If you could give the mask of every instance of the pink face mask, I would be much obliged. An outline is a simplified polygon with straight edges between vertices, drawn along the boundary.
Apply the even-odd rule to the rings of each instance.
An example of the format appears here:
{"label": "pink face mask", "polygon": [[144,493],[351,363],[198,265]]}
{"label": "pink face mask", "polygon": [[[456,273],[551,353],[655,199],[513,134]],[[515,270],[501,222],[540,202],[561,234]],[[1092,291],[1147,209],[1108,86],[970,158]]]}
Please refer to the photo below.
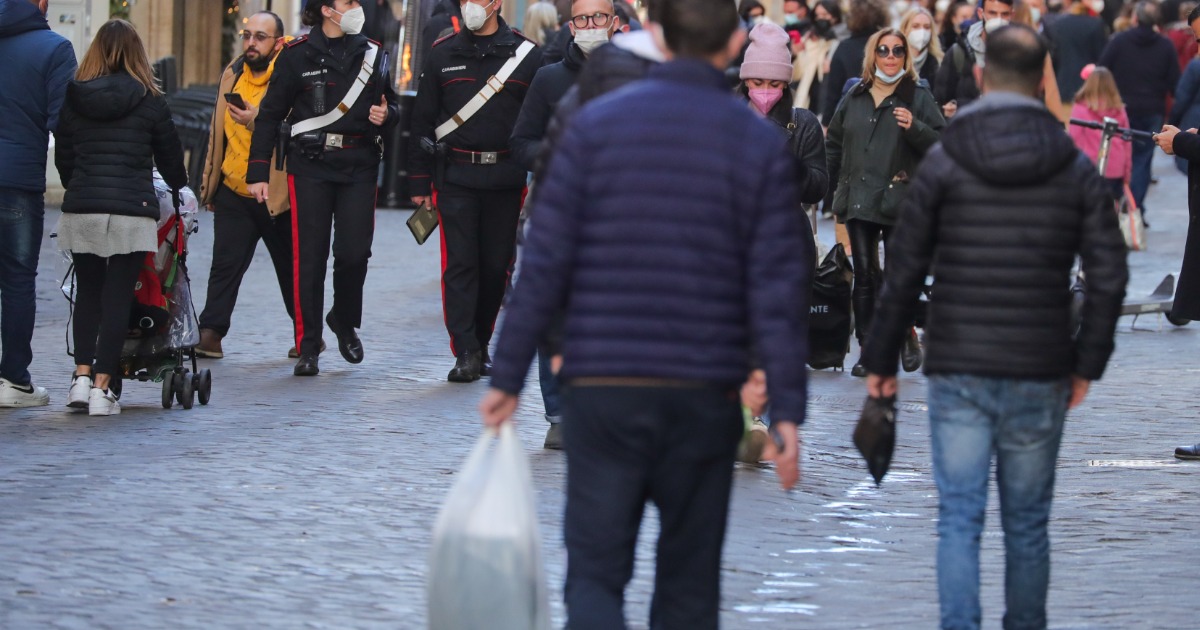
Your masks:
{"label": "pink face mask", "polygon": [[783,90],[779,88],[760,88],[747,90],[751,101],[759,111],[765,115],[780,101],[783,95]]}

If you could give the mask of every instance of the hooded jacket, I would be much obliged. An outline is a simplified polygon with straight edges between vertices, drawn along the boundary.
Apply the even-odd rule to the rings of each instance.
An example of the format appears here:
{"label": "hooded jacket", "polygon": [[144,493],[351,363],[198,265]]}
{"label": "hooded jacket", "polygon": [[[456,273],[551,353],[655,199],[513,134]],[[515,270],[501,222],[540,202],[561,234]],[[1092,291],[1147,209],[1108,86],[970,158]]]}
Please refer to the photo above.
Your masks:
{"label": "hooded jacket", "polygon": [[[1037,101],[1011,93],[994,93],[959,113],[927,156],[901,207],[900,219],[888,245],[888,270],[862,361],[871,373],[894,376],[903,336],[911,324],[917,299],[931,268],[934,280],[926,330],[925,372],[967,374],[996,378],[1051,379],[1077,375],[1089,380],[1099,379],[1114,348],[1114,333],[1127,283],[1126,251],[1108,189],[1089,159],[1076,148],[1058,120]],[[1077,255],[1081,258],[1088,285],[1080,329],[1072,340],[1070,273]]]}
{"label": "hooded jacket", "polygon": [[1101,55],[1098,64],[1108,68],[1112,72],[1129,116],[1153,115],[1162,116],[1167,112],[1166,103],[1167,95],[1174,92],[1180,76],[1180,68],[1174,47],[1168,39],[1147,26],[1139,26],[1116,35],[1111,39]]}
{"label": "hooded jacket", "polygon": [[0,90],[0,136],[0,187],[17,189],[39,194],[45,191],[46,161],[49,133],[56,129],[67,84],[76,72],[75,55],[70,42],[51,30],[45,16],[27,0],[0,0],[0,59],[5,60],[0,76],[5,87]]}
{"label": "hooded jacket", "polygon": [[167,104],[162,96],[149,94],[144,86],[128,74],[118,73],[83,82],[73,81],[69,84],[56,138],[55,163],[66,191],[62,209],[64,213],[89,214],[108,214],[159,218],[159,209],[152,178],[152,169],[156,166],[168,185],[177,190],[187,185],[188,181],[181,144]]}
{"label": "hooded jacket", "polygon": [[517,118],[509,145],[516,163],[529,171],[534,170],[542,141],[545,137],[547,127],[558,103],[566,93],[575,83],[587,57],[579,47],[571,43],[562,61],[540,68],[535,75]]}

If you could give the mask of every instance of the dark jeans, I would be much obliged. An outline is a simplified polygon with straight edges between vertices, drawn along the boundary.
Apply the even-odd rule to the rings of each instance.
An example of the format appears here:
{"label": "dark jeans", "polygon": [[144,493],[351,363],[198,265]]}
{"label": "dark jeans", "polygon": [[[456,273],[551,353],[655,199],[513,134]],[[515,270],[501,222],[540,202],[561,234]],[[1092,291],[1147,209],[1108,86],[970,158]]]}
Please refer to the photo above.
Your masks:
{"label": "dark jeans", "polygon": [[652,500],[659,510],[661,529],[657,547],[655,586],[650,615],[651,630],[705,630],[718,628],[720,561],[727,520],[735,453],[743,428],[737,388],[584,386],[574,385],[564,388],[564,438],[568,469],[564,538],[568,556],[565,598],[570,630],[609,630],[624,627],[624,588],[632,577],[636,541],[646,502]]}
{"label": "dark jeans", "polygon": [[31,345],[36,313],[36,296],[35,283],[44,224],[44,207],[43,194],[9,188],[0,187],[0,377],[22,386],[30,383],[31,379],[28,369],[33,357]]}
{"label": "dark jeans", "polygon": [[290,175],[289,180],[295,258],[293,265],[295,331],[297,347],[301,355],[315,356],[319,354],[324,324],[323,318],[326,269],[332,239],[334,304],[332,309],[341,327],[361,328],[364,288],[373,239],[377,188],[374,181],[339,183],[315,178]]}
{"label": "dark jeans", "polygon": [[73,254],[73,258],[77,283],[77,294],[73,312],[74,322],[75,365],[92,365],[96,374],[115,375],[119,373],[119,361],[123,345],[128,333],[130,315],[138,277],[147,256],[147,252],[136,252],[106,258],[89,254]]}
{"label": "dark jeans", "polygon": [[[1152,160],[1156,146],[1153,140],[1138,138],[1134,138],[1132,145],[1132,171],[1130,181],[1131,192],[1137,205],[1145,214],[1144,201],[1150,185]],[[1155,133],[1162,129],[1164,118],[1162,114],[1148,114],[1129,112],[1130,128]]]}
{"label": "dark jeans", "polygon": [[199,327],[213,330],[223,337],[227,334],[243,277],[251,264],[259,239],[263,241],[271,257],[286,310],[290,319],[294,319],[291,218],[288,213],[273,218],[265,205],[239,195],[222,184],[215,197],[213,254],[205,307],[199,318]]}
{"label": "dark jeans", "polygon": [[1055,479],[1055,469],[1071,387],[1068,379],[1045,381],[993,378],[954,374],[938,374],[929,376],[929,404],[934,475],[939,495],[937,568],[942,629],[975,630],[981,626],[979,558],[991,467],[994,458],[1006,555],[1005,572],[1006,611],[1002,626],[1007,630],[1040,630],[1046,628],[1046,603],[1050,572],[1050,546],[1047,532]]}
{"label": "dark jeans", "polygon": [[444,315],[453,354],[487,350],[494,330],[495,322],[504,298],[510,266],[515,254],[516,231],[524,193],[523,189],[497,190],[476,190],[447,184],[437,189],[435,200],[439,214],[443,265],[442,282]]}
{"label": "dark jeans", "polygon": [[551,370],[550,357],[546,356],[539,349],[538,356],[538,366],[540,391],[542,396],[546,419],[552,424],[560,423],[562,416],[561,405],[561,388],[557,377]]}
{"label": "dark jeans", "polygon": [[854,277],[852,296],[856,337],[861,345],[865,342],[871,323],[879,291],[882,287],[882,274],[879,255],[879,245],[882,238],[886,250],[886,242],[892,231],[892,226],[861,220],[848,220],[846,226],[852,249],[852,261]]}

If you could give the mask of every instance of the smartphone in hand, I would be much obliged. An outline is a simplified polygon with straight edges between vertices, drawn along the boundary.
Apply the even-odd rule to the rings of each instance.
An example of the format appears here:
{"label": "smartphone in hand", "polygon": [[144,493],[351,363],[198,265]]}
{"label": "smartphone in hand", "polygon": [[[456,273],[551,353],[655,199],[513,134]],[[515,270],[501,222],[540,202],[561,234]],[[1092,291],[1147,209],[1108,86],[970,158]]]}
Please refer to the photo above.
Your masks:
{"label": "smartphone in hand", "polygon": [[227,102],[237,108],[243,110],[247,109],[247,105],[242,96],[239,94],[231,92],[224,94],[224,97]]}

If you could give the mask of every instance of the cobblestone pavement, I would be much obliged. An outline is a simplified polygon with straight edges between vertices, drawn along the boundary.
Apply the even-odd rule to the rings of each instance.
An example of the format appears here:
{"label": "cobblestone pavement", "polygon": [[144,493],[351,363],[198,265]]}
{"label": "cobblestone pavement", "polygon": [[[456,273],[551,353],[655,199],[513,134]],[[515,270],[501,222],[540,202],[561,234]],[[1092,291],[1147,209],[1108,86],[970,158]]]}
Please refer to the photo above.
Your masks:
{"label": "cobblestone pavement", "polygon": [[[403,225],[408,213],[381,211],[368,285],[364,364],[351,366],[327,351],[316,379],[294,379],[286,355],[291,333],[262,247],[246,280],[223,360],[203,362],[215,372],[210,406],[163,411],[157,385],[128,383],[118,418],[68,414],[64,406],[71,362],[63,353],[68,307],[56,288],[59,271],[49,238],[43,250],[34,376],[52,391],[50,408],[0,412],[0,628],[423,628],[424,582],[431,528],[438,506],[479,430],[475,407],[485,385],[450,385],[443,380],[452,363],[441,322],[437,246],[416,247]],[[723,627],[926,628],[936,626],[935,513],[922,375],[904,375],[897,461],[881,489],[871,484],[849,439],[864,389],[848,372],[814,372],[801,487],[790,495],[779,491],[772,470],[739,467],[725,556]],[[1050,612],[1054,628],[1195,628],[1197,482],[1200,466],[1172,459],[1173,446],[1200,440],[1197,408],[1200,326],[1178,328],[1146,317],[1121,321],[1116,356],[1084,407],[1071,414],[1063,450],[1052,526],[1054,559]],[[519,428],[533,465],[556,621],[561,621],[563,454],[539,449],[544,427],[534,379],[519,412]],[[1166,273],[1177,273],[1186,229],[1185,179],[1162,159],[1150,203],[1150,252],[1132,254],[1131,295],[1148,294]],[[985,624],[997,628],[1002,610],[1002,540],[993,498],[983,550]],[[655,521],[646,524],[626,613],[634,627],[646,626]],[[211,242],[211,216],[192,245],[192,275],[198,303],[203,301]],[[832,224],[823,222],[822,240],[831,239]]]}

